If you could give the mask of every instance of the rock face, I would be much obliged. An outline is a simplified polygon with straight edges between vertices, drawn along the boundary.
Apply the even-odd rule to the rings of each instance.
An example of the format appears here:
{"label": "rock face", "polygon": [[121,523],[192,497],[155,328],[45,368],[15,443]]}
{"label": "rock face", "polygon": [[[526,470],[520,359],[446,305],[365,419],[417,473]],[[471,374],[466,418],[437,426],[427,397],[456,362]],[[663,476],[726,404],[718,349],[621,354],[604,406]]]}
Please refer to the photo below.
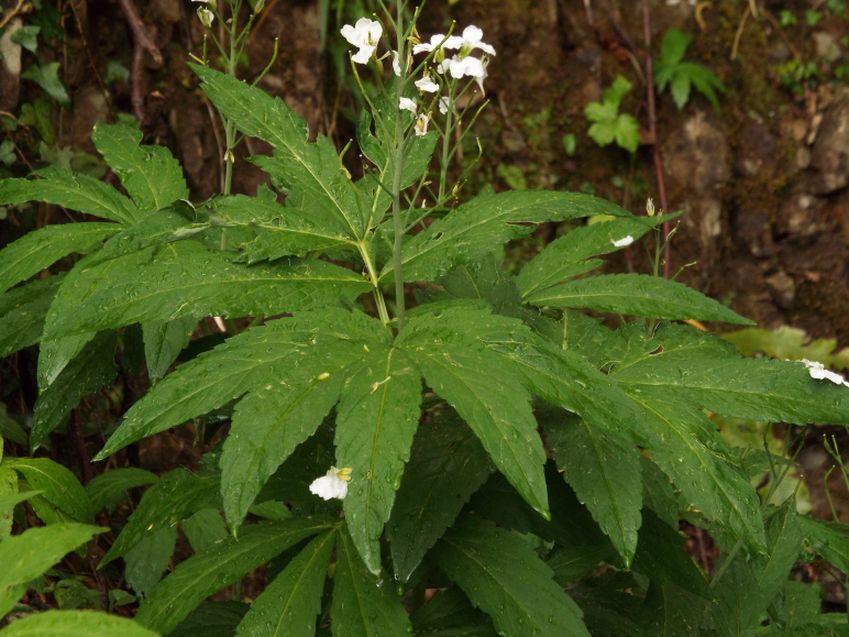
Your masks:
{"label": "rock face", "polygon": [[814,171],[812,186],[817,194],[827,194],[841,189],[849,185],[849,91],[843,91],[825,112],[812,149],[810,168]]}

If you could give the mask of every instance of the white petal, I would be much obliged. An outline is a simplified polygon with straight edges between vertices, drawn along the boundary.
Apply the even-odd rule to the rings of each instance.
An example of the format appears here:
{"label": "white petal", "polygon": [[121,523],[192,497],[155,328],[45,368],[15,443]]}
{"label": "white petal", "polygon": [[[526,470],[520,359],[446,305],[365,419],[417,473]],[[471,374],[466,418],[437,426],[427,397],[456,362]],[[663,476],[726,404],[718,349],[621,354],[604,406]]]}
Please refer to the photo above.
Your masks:
{"label": "white petal", "polygon": [[348,485],[347,481],[339,477],[339,470],[335,467],[331,467],[325,475],[318,478],[311,483],[309,488],[310,492],[320,497],[325,500],[335,499],[343,499],[347,495]]}
{"label": "white petal", "polygon": [[414,55],[424,52],[429,52],[433,50],[433,46],[428,43],[421,43],[414,46],[412,51]]}
{"label": "white petal", "polygon": [[402,110],[407,110],[414,114],[417,112],[417,106],[416,102],[412,99],[405,97],[400,97],[399,102],[399,108]]}
{"label": "white petal", "polygon": [[401,77],[401,72],[399,55],[397,51],[392,51],[392,66],[394,74],[398,77]]}
{"label": "white petal", "polygon": [[430,76],[425,76],[420,79],[414,82],[415,86],[421,91],[425,92],[434,93],[439,91],[439,85],[431,80]]}
{"label": "white petal", "polygon": [[352,61],[358,64],[366,64],[371,60],[372,55],[376,48],[375,46],[366,45],[360,48],[358,52],[352,56]]}
{"label": "white petal", "polygon": [[495,56],[496,52],[492,45],[485,43],[481,42],[476,44],[473,48],[477,48],[481,50],[490,55]]}
{"label": "white petal", "polygon": [[450,105],[450,99],[447,97],[440,97],[438,104],[438,108],[440,113],[444,115],[448,113]]}
{"label": "white petal", "polygon": [[442,48],[449,50],[456,50],[462,48],[464,42],[463,38],[459,36],[451,35],[442,43]]}
{"label": "white petal", "polygon": [[350,43],[356,46],[359,46],[359,42],[355,39],[357,35],[355,28],[349,24],[345,24],[340,30],[341,35]]}
{"label": "white petal", "polygon": [[459,60],[455,57],[451,59],[450,68],[451,74],[456,80],[465,76],[481,79],[487,75],[481,60],[470,56]]}
{"label": "white petal", "polygon": [[627,236],[621,238],[617,240],[612,240],[611,242],[613,246],[618,248],[623,247],[629,246],[634,242],[634,238],[630,235],[625,235]]}
{"label": "white petal", "polygon": [[357,27],[362,29],[366,35],[366,40],[369,44],[376,45],[382,36],[383,28],[380,22],[366,18],[360,18],[357,22]]}
{"label": "white petal", "polygon": [[479,28],[473,25],[469,25],[463,30],[462,35],[463,40],[468,44],[472,45],[480,42],[483,36],[483,31]]}

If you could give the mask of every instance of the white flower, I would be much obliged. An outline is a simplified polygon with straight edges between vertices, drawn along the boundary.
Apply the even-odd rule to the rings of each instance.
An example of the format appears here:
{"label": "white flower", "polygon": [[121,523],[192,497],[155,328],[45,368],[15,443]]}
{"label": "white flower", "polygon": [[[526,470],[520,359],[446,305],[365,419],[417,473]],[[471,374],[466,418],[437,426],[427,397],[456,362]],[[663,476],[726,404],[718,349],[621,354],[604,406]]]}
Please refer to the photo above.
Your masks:
{"label": "white flower", "polygon": [[439,91],[439,85],[432,80],[429,76],[425,75],[425,76],[418,80],[414,82],[415,86],[422,92],[434,93]]}
{"label": "white flower", "polygon": [[392,68],[394,73],[397,77],[401,77],[401,71],[399,55],[397,51],[392,51]]}
{"label": "white flower", "polygon": [[481,82],[486,76],[486,70],[481,60],[473,57],[466,57],[462,58],[456,55],[451,58],[446,59],[437,66],[437,71],[441,73],[449,72],[453,78],[459,79],[465,76],[472,77]]}
{"label": "white flower", "polygon": [[634,242],[634,238],[630,235],[625,235],[627,236],[621,238],[617,240],[611,240],[612,245],[618,248],[625,247],[630,245]]}
{"label": "white flower", "polygon": [[438,108],[440,113],[444,115],[448,113],[451,104],[449,97],[440,97],[438,104]]}
{"label": "white flower", "polygon": [[325,500],[329,500],[335,498],[342,500],[346,497],[348,489],[348,483],[351,479],[352,468],[346,467],[339,469],[332,465],[325,475],[318,478],[311,483],[309,487],[310,492],[320,497]]}
{"label": "white flower", "polygon": [[802,359],[803,364],[804,363],[808,370],[810,377],[816,380],[828,380],[832,383],[849,387],[849,382],[847,382],[843,376],[837,373],[826,369],[822,363],[806,359]]}
{"label": "white flower", "polygon": [[480,49],[485,53],[489,55],[495,56],[497,51],[489,44],[482,42],[483,32],[481,29],[473,25],[469,25],[463,30],[462,37],[462,48],[468,47],[469,51],[476,49]]}
{"label": "white flower", "polygon": [[423,136],[427,134],[429,121],[430,119],[428,115],[424,113],[421,113],[416,120],[415,125],[414,131],[416,136]]}
{"label": "white flower", "polygon": [[448,50],[455,50],[460,49],[463,43],[463,39],[458,36],[447,36],[444,34],[436,34],[430,37],[429,43],[422,43],[418,44],[413,47],[413,53],[418,54],[424,52],[429,52],[440,48]]}
{"label": "white flower", "polygon": [[204,7],[199,7],[197,10],[197,14],[200,21],[203,26],[207,28],[210,28],[214,21],[215,16],[213,12],[209,9]]}
{"label": "white flower", "polygon": [[414,114],[417,112],[417,106],[416,102],[412,99],[405,97],[400,97],[399,104],[399,108],[402,110],[407,110]]}
{"label": "white flower", "polygon": [[354,62],[360,64],[367,64],[375,51],[383,32],[382,25],[376,21],[363,17],[358,19],[354,26],[348,24],[344,25],[340,31],[341,35],[351,44],[359,49],[357,53],[351,57]]}

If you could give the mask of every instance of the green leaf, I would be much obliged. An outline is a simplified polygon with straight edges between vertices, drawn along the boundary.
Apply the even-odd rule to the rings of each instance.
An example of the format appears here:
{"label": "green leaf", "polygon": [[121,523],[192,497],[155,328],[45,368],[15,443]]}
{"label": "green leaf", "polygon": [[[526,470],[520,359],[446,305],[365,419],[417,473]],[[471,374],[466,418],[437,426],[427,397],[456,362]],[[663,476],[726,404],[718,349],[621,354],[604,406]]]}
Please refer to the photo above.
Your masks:
{"label": "green leaf", "polygon": [[36,53],[37,49],[38,41],[37,37],[40,31],[40,27],[35,25],[28,25],[19,27],[12,35],[12,41],[19,44],[31,53]]}
{"label": "green leaf", "polygon": [[672,76],[670,87],[670,91],[677,108],[680,110],[685,106],[689,98],[691,88],[690,77],[684,73],[678,72]]}
{"label": "green leaf", "polygon": [[195,64],[189,65],[202,81],[202,88],[217,109],[247,135],[260,138],[271,144],[275,150],[274,157],[254,157],[253,161],[282,183],[288,192],[287,205],[300,208],[309,208],[317,225],[356,240],[364,237],[369,213],[369,202],[345,174],[335,148],[326,137],[320,135],[315,143],[308,143],[308,131],[306,123],[279,99],[223,73]]}
{"label": "green leaf", "polygon": [[752,324],[752,322],[714,300],[680,283],[658,277],[636,274],[614,274],[597,276],[568,282],[539,291],[530,295],[527,301],[540,306],[582,308],[655,318],[712,320],[738,324]]}
{"label": "green leaf", "polygon": [[188,344],[197,323],[196,317],[187,316],[171,321],[152,321],[142,325],[145,355],[149,378],[154,381],[163,377],[184,347]]}
{"label": "green leaf", "polygon": [[50,225],[32,231],[0,250],[0,293],[40,272],[58,260],[72,253],[84,253],[98,245],[103,240],[115,234],[120,230],[120,226],[110,223],[87,222]]}
{"label": "green leaf", "polygon": [[431,553],[436,565],[468,595],[474,605],[488,614],[500,634],[529,636],[536,635],[549,635],[553,637],[590,635],[582,621],[582,612],[561,587],[553,581],[551,569],[541,561],[531,546],[520,536],[499,528],[487,521],[468,519],[449,530]]}
{"label": "green leaf", "polygon": [[635,154],[639,146],[640,137],[639,132],[639,123],[633,115],[627,113],[623,114],[619,114],[615,122],[615,140],[618,146]]}
{"label": "green leaf", "polygon": [[55,381],[40,393],[34,408],[33,422],[29,445],[34,449],[41,445],[54,430],[64,424],[71,410],[78,405],[81,399],[110,385],[115,378],[116,368],[114,361],[116,338],[114,333],[104,333],[99,335],[84,348],[80,355],[64,368]]}
{"label": "green leaf", "polygon": [[[25,445],[27,440],[27,435],[25,431],[12,417],[8,415],[6,405],[0,402],[0,437],[4,439],[18,444]],[[0,462],[2,459],[2,450],[0,450]]]}
{"label": "green leaf", "polygon": [[631,84],[623,75],[617,75],[610,87],[606,88],[603,92],[603,102],[606,104],[614,105],[618,108],[623,98],[632,88]]}
{"label": "green leaf", "polygon": [[370,571],[378,575],[381,570],[379,538],[388,519],[410,450],[420,416],[421,382],[418,371],[402,350],[386,347],[373,350],[363,355],[361,364],[351,369],[342,391],[337,411],[335,442],[338,466],[352,468],[351,479],[344,505],[346,524],[352,540]]}
{"label": "green leaf", "polygon": [[85,488],[94,512],[98,512],[112,507],[125,497],[128,490],[144,486],[155,484],[159,479],[157,475],[149,471],[133,467],[126,467],[109,470],[92,478]]}
{"label": "green leaf", "polygon": [[640,455],[635,447],[605,434],[579,418],[565,418],[559,422],[553,421],[545,426],[546,438],[559,468],[568,482],[622,557],[626,567],[629,567],[637,547],[638,531],[641,524],[642,494],[642,481],[634,478],[640,474]]}
{"label": "green leaf", "polygon": [[275,260],[285,256],[304,256],[309,253],[324,251],[341,246],[356,247],[356,243],[344,233],[326,227],[316,220],[312,210],[307,207],[288,207],[258,198],[237,195],[214,199],[212,222],[225,227],[250,227],[254,232],[254,238],[240,247],[248,263],[254,263],[265,260]]}
{"label": "green leaf", "polygon": [[760,550],[764,545],[764,533],[757,494],[741,472],[722,455],[723,444],[714,426],[699,409],[690,403],[676,399],[663,393],[640,389],[630,394],[633,400],[643,408],[643,444],[650,450],[652,459],[672,480],[686,499],[694,505],[709,519],[717,522],[743,540],[754,550]]}
{"label": "green leaf", "polygon": [[10,624],[0,632],[1,637],[114,637],[119,634],[123,637],[157,637],[157,633],[147,630],[131,620],[115,615],[90,611],[70,611],[51,610],[46,612],[29,615]]}
{"label": "green leaf", "polygon": [[169,527],[200,509],[218,504],[218,475],[199,476],[179,467],[169,472],[161,477],[158,483],[146,490],[142,498],[108,552],[99,563],[98,568],[102,568],[111,561],[124,555],[147,536],[154,533],[160,528]]}
{"label": "green leaf", "polygon": [[669,325],[659,329],[656,339],[646,342],[639,354],[616,370],[614,377],[631,394],[651,391],[652,395],[662,395],[671,400],[692,402],[724,416],[755,420],[807,424],[812,422],[835,423],[849,423],[849,394],[843,386],[812,378],[802,362],[741,358],[718,338],[703,334],[687,326]]}
{"label": "green leaf", "polygon": [[84,489],[73,473],[63,466],[47,458],[12,458],[6,457],[2,465],[13,469],[23,476],[30,486],[34,489],[43,491],[43,496],[46,500],[73,519],[82,522],[89,522],[92,518],[91,504]]}
{"label": "green leaf", "polygon": [[337,531],[336,558],[332,602],[330,613],[332,633],[334,637],[371,637],[408,634],[411,630],[408,617],[399,599],[395,596],[393,587],[386,582],[379,584],[367,569],[355,549],[346,529],[342,526]]}
{"label": "green leaf", "polygon": [[653,228],[669,219],[673,215],[659,215],[654,217],[617,218],[576,228],[551,243],[527,264],[522,269],[516,280],[516,284],[522,296],[526,297],[538,289],[548,287],[587,271],[598,266],[598,261],[586,261],[591,257],[620,250],[612,242],[631,236],[634,241],[638,240]]}
{"label": "green leaf", "polygon": [[499,337],[522,339],[528,338],[526,329],[519,321],[491,315],[487,311],[465,308],[427,311],[420,306],[418,314],[412,316],[398,342],[413,359],[432,389],[455,409],[480,440],[496,466],[529,504],[543,516],[549,516],[543,470],[545,455],[529,401],[530,397],[522,383],[523,377],[497,353],[488,349],[484,342],[489,332]]}
{"label": "green leaf", "polygon": [[365,279],[352,271],[321,261],[306,261],[286,267],[257,265],[250,267],[233,263],[226,254],[210,250],[195,241],[181,241],[162,247],[151,247],[93,266],[72,280],[68,277],[60,289],[48,315],[45,327],[45,338],[54,338],[148,321],[171,320],[187,316],[221,315],[225,316],[270,315],[330,305],[352,300],[371,287]]}
{"label": "green leaf", "polygon": [[3,565],[0,575],[0,597],[12,589],[25,584],[40,576],[64,557],[68,553],[86,543],[96,534],[107,530],[102,528],[76,523],[65,523],[42,527],[31,528],[21,534],[4,538],[0,544],[0,561]]}
{"label": "green leaf", "polygon": [[30,80],[35,82],[53,99],[61,104],[68,104],[70,100],[64,85],[58,76],[60,62],[52,62],[44,65],[38,65],[34,64],[30,66],[21,74],[21,78]]}
{"label": "green leaf", "polygon": [[[494,248],[508,241],[530,235],[534,225],[548,221],[561,221],[602,214],[631,217],[630,213],[609,201],[580,193],[545,191],[513,191],[497,194],[483,194],[453,210],[404,243],[402,254],[404,281],[433,280],[460,264],[478,261],[492,252]],[[387,279],[392,271],[392,264],[388,263],[380,274],[381,281]]]}
{"label": "green leaf", "polygon": [[186,538],[193,551],[197,553],[203,552],[228,538],[228,531],[219,509],[219,508],[202,508],[180,524]]}
{"label": "green leaf", "polygon": [[330,531],[315,538],[295,556],[252,604],[249,611],[236,630],[236,637],[313,637],[316,633],[316,616],[321,612],[321,600],[329,562],[337,533]]}
{"label": "green leaf", "polygon": [[419,427],[412,447],[410,460],[406,467],[387,528],[395,576],[400,582],[406,582],[429,550],[452,523],[472,494],[482,486],[492,471],[492,466],[484,449],[469,429],[456,417],[440,418]]}
{"label": "green leaf", "polygon": [[[80,354],[89,342],[97,336],[97,332],[88,332],[77,335],[58,338],[42,338],[40,342],[37,374],[38,378],[39,388],[43,390],[55,381],[76,356]],[[45,324],[49,313],[49,307],[44,318]]]}
{"label": "green leaf", "polygon": [[[155,388],[133,406],[97,458],[102,459],[136,440],[180,424],[197,415],[201,415],[219,407],[251,390],[288,379],[293,363],[300,358],[325,355],[338,357],[337,370],[363,353],[363,345],[384,342],[388,334],[378,321],[362,313],[335,309],[327,309],[320,312],[301,313],[292,318],[280,319],[230,338],[225,343],[181,366],[173,373],[158,383]],[[319,369],[316,376],[326,370]]]}
{"label": "green leaf", "polygon": [[36,279],[13,289],[0,296],[0,359],[23,348],[36,343],[40,340],[46,315],[64,275],[58,275],[40,279]]}
{"label": "green leaf", "polygon": [[[277,382],[259,388],[244,398],[237,404],[232,420],[229,434],[223,443],[220,465],[222,472],[222,495],[225,514],[229,525],[234,529],[238,528],[266,481],[290,455],[298,445],[312,435],[337,401],[344,376],[339,368],[351,360],[342,353],[332,367],[317,369],[320,360],[312,356],[301,357],[292,361],[285,384]],[[329,373],[329,378],[321,377],[322,373]]]}
{"label": "green leaf", "polygon": [[430,637],[498,637],[488,617],[473,607],[466,596],[454,586],[440,591],[424,604],[416,609],[411,616],[415,635],[426,635]]}
{"label": "green leaf", "polygon": [[239,580],[246,574],[297,543],[330,527],[327,522],[306,517],[244,527],[238,541],[234,540],[220,544],[205,552],[197,554],[178,565],[176,569],[161,582],[141,604],[135,620],[144,626],[161,633],[168,634],[203,600],[217,591]]}
{"label": "green leaf", "polygon": [[234,601],[204,602],[188,615],[173,631],[169,633],[169,637],[197,637],[201,635],[205,637],[233,637],[239,623],[250,607],[246,604]]}
{"label": "green leaf", "polygon": [[177,537],[177,531],[175,527],[162,527],[145,536],[123,556],[125,564],[124,575],[128,583],[135,593],[143,597],[147,595],[160,581],[169,564],[175,548]]}
{"label": "green leaf", "polygon": [[698,64],[685,64],[680,66],[680,72],[687,73],[693,85],[701,93],[706,97],[716,111],[721,110],[717,93],[722,93],[726,90],[722,81],[707,68]]}
{"label": "green leaf", "polygon": [[832,564],[845,573],[849,573],[849,525],[818,520],[807,517],[800,517],[799,522],[807,545]]}
{"label": "green leaf", "polygon": [[180,166],[168,149],[163,146],[140,145],[142,134],[140,130],[125,124],[108,124],[100,122],[95,125],[92,135],[92,140],[100,153],[121,181],[124,187],[142,212],[152,212],[163,209],[175,201],[188,198],[189,192]]}
{"label": "green leaf", "polygon": [[133,203],[110,186],[89,176],[75,173],[57,168],[47,168],[33,173],[41,179],[10,179],[0,180],[0,205],[19,204],[31,201],[41,201],[112,221],[128,224],[137,219],[138,212]]}
{"label": "green leaf", "polygon": [[690,35],[672,27],[666,33],[661,43],[660,56],[659,64],[677,65],[682,60],[692,40]]}
{"label": "green leaf", "polygon": [[[19,501],[19,480],[16,472],[0,464],[0,499],[3,503],[0,507],[0,542],[11,534],[13,519],[14,508]],[[0,595],[0,617],[4,615],[3,608],[3,599]],[[38,492],[28,492],[27,498],[42,492]],[[4,443],[0,440],[0,447]],[[15,599],[10,602],[14,603]]]}

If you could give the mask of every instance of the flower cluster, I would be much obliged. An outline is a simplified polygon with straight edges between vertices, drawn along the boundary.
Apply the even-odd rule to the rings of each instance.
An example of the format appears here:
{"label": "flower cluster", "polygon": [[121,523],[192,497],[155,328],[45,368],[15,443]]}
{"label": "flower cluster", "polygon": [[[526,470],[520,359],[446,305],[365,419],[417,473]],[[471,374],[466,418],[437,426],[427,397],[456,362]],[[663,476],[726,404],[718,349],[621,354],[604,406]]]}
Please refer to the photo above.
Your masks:
{"label": "flower cluster", "polygon": [[[415,87],[422,93],[437,94],[440,90],[440,84],[436,80],[440,75],[458,79],[465,77],[473,78],[483,92],[483,81],[486,76],[487,57],[496,55],[494,47],[483,41],[483,30],[471,24],[463,30],[461,35],[434,34],[428,42],[415,44],[412,50],[413,55],[424,53],[431,55],[436,64],[434,68],[436,77],[426,70],[422,77],[414,81]],[[375,56],[379,41],[383,34],[383,26],[377,21],[362,17],[353,25],[347,24],[342,27],[341,34],[357,50],[350,59],[357,64],[367,64]],[[410,97],[400,97],[398,108],[416,115],[414,131],[418,137],[427,133],[430,116],[426,113],[419,113],[418,103]],[[401,61],[398,51],[390,51],[393,72],[398,77],[402,76]],[[450,98],[442,96],[437,101],[439,112],[445,115],[451,106]],[[485,54],[479,58],[470,54],[477,50]]]}

